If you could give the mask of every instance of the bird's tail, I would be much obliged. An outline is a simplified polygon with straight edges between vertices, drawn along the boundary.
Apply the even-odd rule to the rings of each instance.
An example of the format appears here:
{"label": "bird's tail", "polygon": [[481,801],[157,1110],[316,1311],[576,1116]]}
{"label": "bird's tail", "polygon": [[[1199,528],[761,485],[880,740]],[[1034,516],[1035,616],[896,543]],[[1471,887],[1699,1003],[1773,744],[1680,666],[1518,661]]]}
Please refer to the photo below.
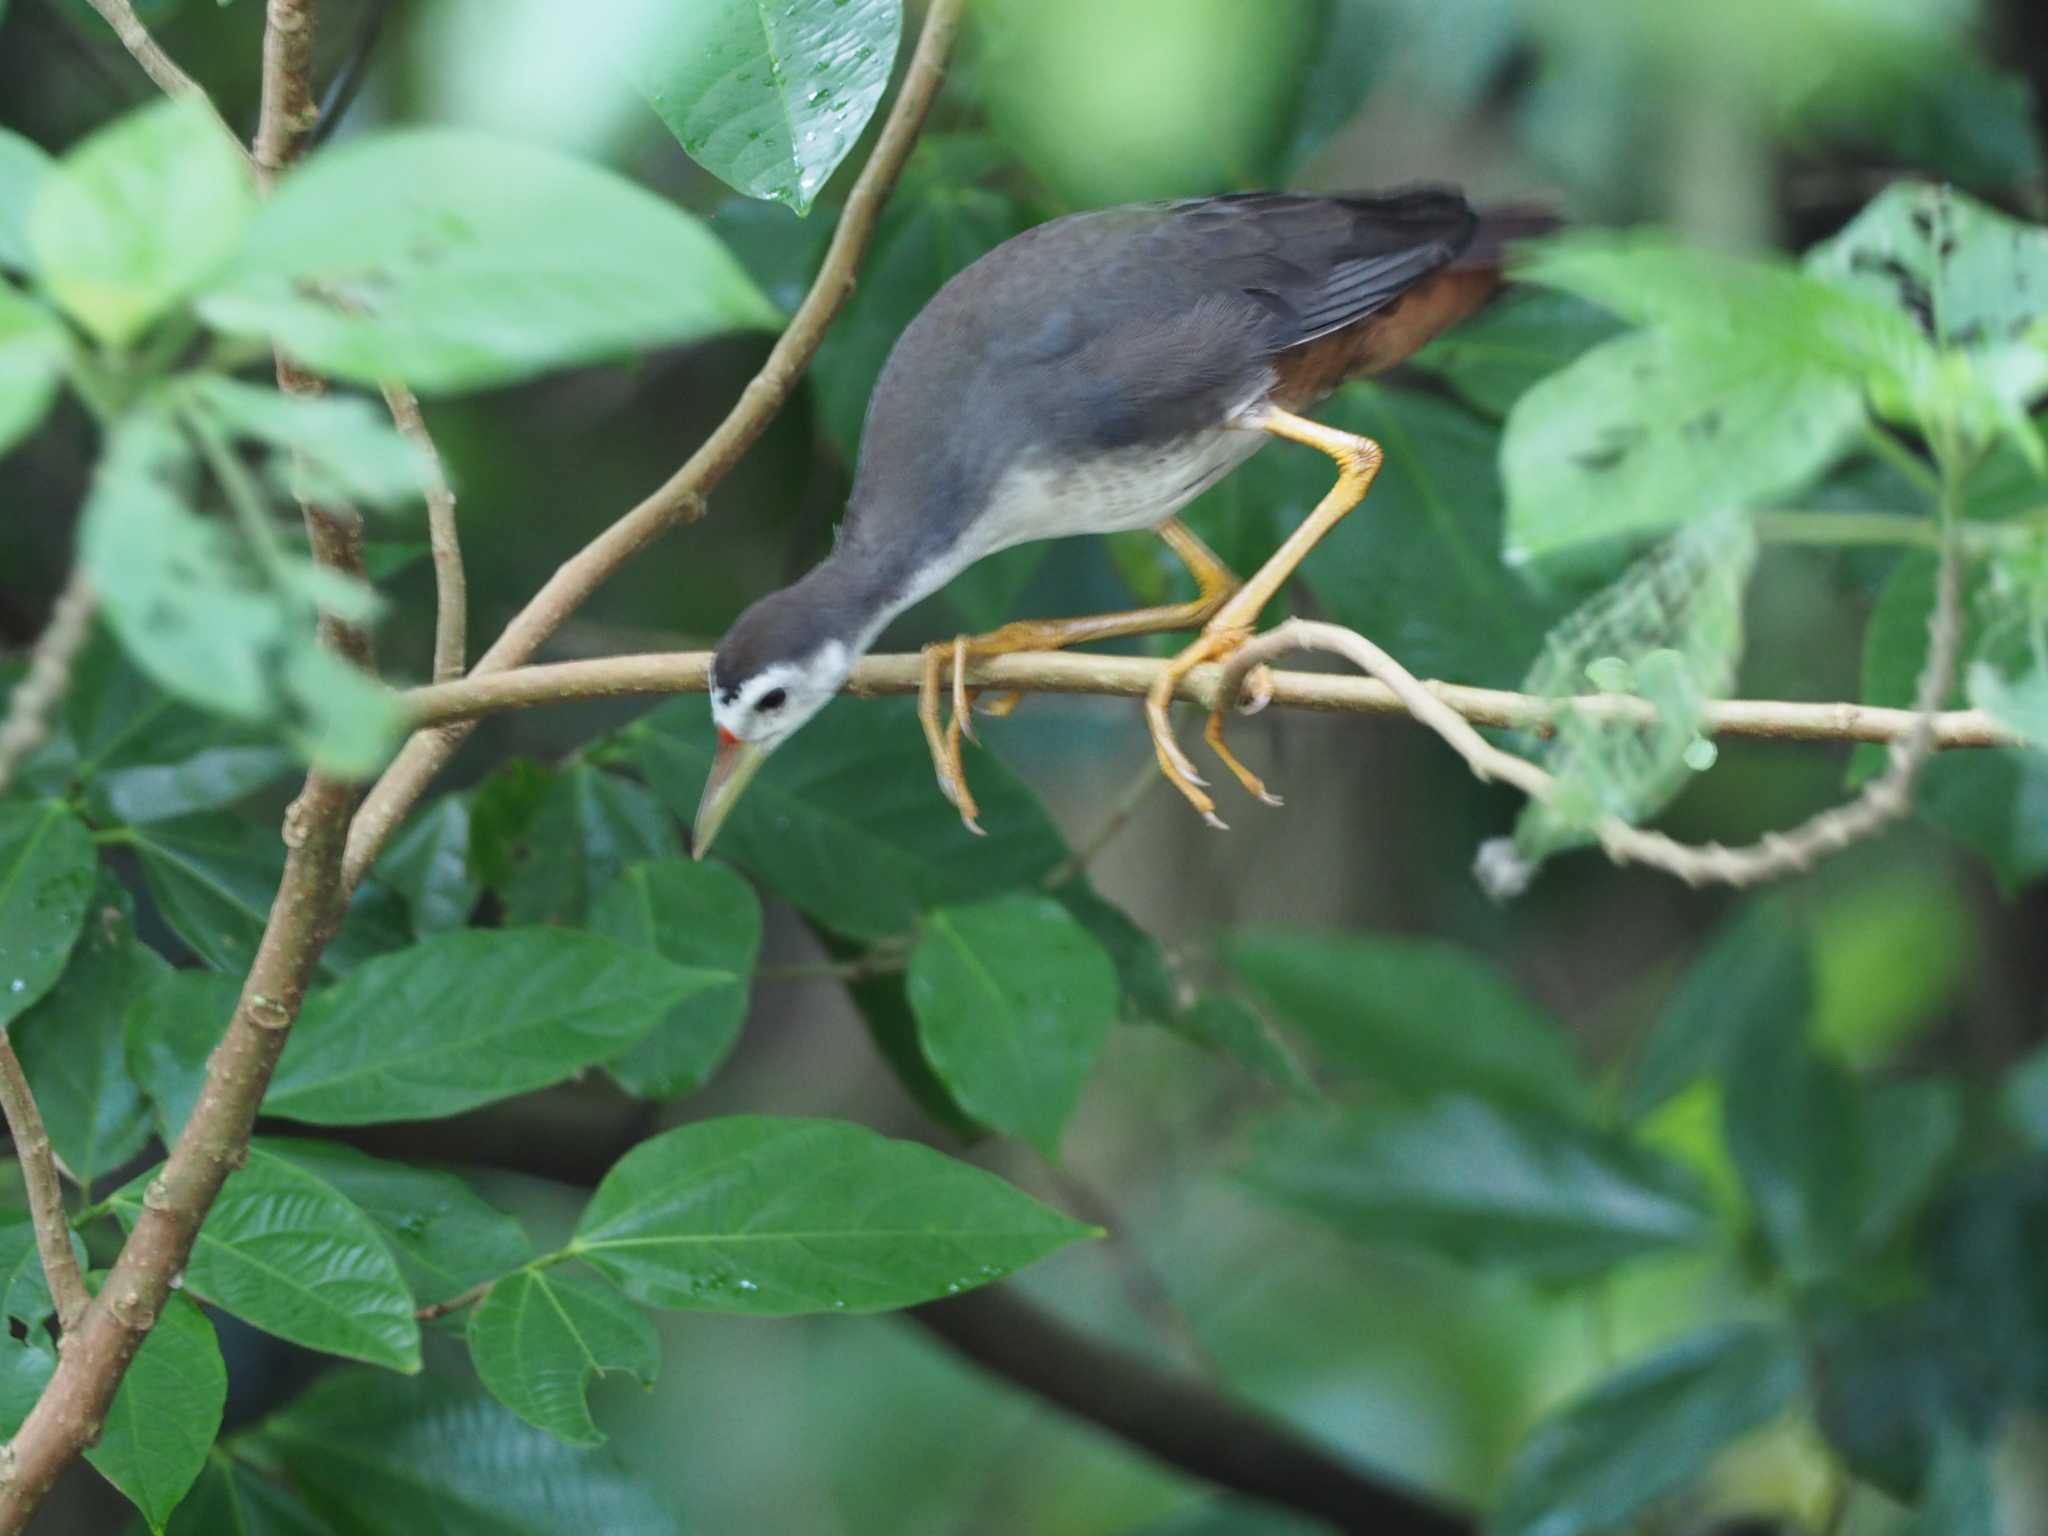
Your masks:
{"label": "bird's tail", "polygon": [[1532,201],[1503,204],[1476,210],[1477,222],[1472,240],[1453,264],[1453,269],[1500,269],[1505,263],[1509,246],[1555,233],[1565,226],[1566,221],[1554,208]]}

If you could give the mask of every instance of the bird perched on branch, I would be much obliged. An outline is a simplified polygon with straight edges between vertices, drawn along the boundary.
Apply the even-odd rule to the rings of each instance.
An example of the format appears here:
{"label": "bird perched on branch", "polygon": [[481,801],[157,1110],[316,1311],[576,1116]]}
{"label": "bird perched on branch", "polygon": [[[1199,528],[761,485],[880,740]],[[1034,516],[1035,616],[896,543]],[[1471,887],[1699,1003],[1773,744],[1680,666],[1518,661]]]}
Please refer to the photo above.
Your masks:
{"label": "bird perched on branch", "polygon": [[[1556,221],[1524,207],[1476,213],[1456,190],[1415,189],[1379,195],[1325,196],[1255,193],[1111,208],[1050,221],[1002,244],[951,279],[902,334],[879,377],[867,413],[851,501],[831,555],[805,576],[744,611],[715,652],[710,688],[719,744],[697,817],[694,844],[700,856],[765,756],[826,705],[890,619],[983,557],[1021,542],[1153,528],[1193,573],[1199,595],[1185,603],[1105,615],[1019,622],[926,648],[919,712],[941,789],[978,832],[960,745],[972,733],[967,672],[975,659],[1152,632],[1200,629],[1151,689],[1145,712],[1162,771],[1210,823],[1222,826],[1201,779],[1173,736],[1167,707],[1186,672],[1243,644],[1261,611],[1319,539],[1365,496],[1383,460],[1380,445],[1298,414],[1351,378],[1387,370],[1481,305],[1501,286],[1504,244],[1547,231]],[[1325,452],[1339,469],[1332,489],[1250,581],[1240,581],[1174,514],[1275,437]],[[1209,746],[1251,794],[1278,803],[1225,746],[1218,712],[1205,731]],[[941,725],[941,702],[950,680],[951,719]]]}

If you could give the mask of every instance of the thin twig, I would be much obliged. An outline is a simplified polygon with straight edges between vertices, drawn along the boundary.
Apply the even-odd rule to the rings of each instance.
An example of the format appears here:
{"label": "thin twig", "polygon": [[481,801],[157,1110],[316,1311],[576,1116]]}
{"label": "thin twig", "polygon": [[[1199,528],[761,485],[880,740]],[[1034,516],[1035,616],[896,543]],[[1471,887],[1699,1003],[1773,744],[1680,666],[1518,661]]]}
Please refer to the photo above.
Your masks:
{"label": "thin twig", "polygon": [[[784,405],[849,295],[883,206],[907,160],[942,79],[965,0],[932,0],[912,62],[880,136],[848,197],[817,277],[760,371],[710,438],[660,487],[562,565],[477,662],[471,676],[504,672],[525,662],[595,590],[660,534],[702,515],[705,495],[733,468]],[[414,735],[366,797],[350,834],[346,881],[353,889],[416,800],[466,737],[466,726]]]}
{"label": "thin twig", "polygon": [[1077,841],[1069,856],[1046,875],[1041,883],[1046,890],[1057,890],[1086,872],[1095,860],[1118,836],[1138,810],[1163,781],[1154,764],[1148,760],[1113,799],[1109,809],[1086,836]]}
{"label": "thin twig", "polygon": [[466,576],[460,544],[455,495],[446,475],[445,465],[426,426],[418,399],[405,385],[393,382],[383,386],[384,397],[395,425],[424,455],[429,473],[426,500],[437,600],[433,674],[436,683],[460,679],[465,665],[467,638]]}
{"label": "thin twig", "polygon": [[89,0],[92,6],[152,81],[170,97],[200,101],[214,118],[227,138],[245,158],[254,163],[236,131],[219,112],[208,93],[157,44],[128,0]]}
{"label": "thin twig", "polygon": [[442,1301],[426,1304],[416,1309],[415,1316],[420,1323],[434,1321],[480,1302],[491,1290],[501,1277],[492,1277]]}
{"label": "thin twig", "polygon": [[331,81],[319,109],[319,117],[306,146],[308,152],[325,143],[348,113],[365,79],[389,14],[392,0],[369,0],[347,59]]}
{"label": "thin twig", "polygon": [[[522,667],[409,690],[403,696],[416,730],[512,710],[580,700],[704,692],[707,686],[710,652],[624,656]],[[1701,727],[1710,734],[1793,741],[1892,743],[1909,737],[1918,719],[1912,710],[1847,703],[1733,700],[1708,704]],[[1027,652],[969,662],[968,683],[987,690],[1142,698],[1166,662],[1154,658],[1062,652]],[[1400,692],[1386,682],[1338,674],[1285,671],[1273,673],[1271,703],[1315,711],[1393,715],[1412,713]],[[1418,684],[1456,714],[1476,725],[1543,732],[1560,706],[1554,700],[1513,692],[1431,682]],[[856,695],[913,694],[919,687],[923,660],[916,653],[869,656],[856,666],[847,688]],[[1933,744],[1940,749],[2018,745],[2014,734],[1981,709],[1943,711],[1933,719]],[[1569,707],[1583,719],[1650,722],[1654,706],[1636,696],[1604,695],[1573,699]],[[1192,669],[1176,697],[1211,708],[1225,697],[1223,668],[1212,664]],[[1272,655],[1290,647],[1274,641]]]}
{"label": "thin twig", "polygon": [[91,1300],[74,1250],[51,1140],[10,1038],[0,1031],[0,1102],[24,1178],[38,1249],[61,1327],[67,1334],[75,1327]]}
{"label": "thin twig", "polygon": [[4,721],[0,721],[0,793],[8,787],[18,766],[47,740],[53,711],[70,684],[72,665],[89,636],[96,603],[82,564],[74,568],[54,607],[49,621],[33,649],[28,670],[11,695]]}
{"label": "thin twig", "polygon": [[[1822,812],[1788,832],[1768,834],[1749,847],[1693,846],[1609,816],[1596,827],[1597,839],[1612,860],[1656,867],[1690,884],[1750,885],[1801,871],[1896,820],[1910,807],[1912,779],[1937,744],[1939,714],[1935,710],[1952,682],[1960,626],[1956,551],[1952,543],[1943,552],[1929,656],[1921,678],[1915,712],[1903,712],[1906,729],[1893,738],[1892,766],[1848,804]],[[1244,645],[1222,671],[1223,697],[1236,700],[1251,669],[1292,651],[1309,650],[1340,654],[1389,687],[1412,716],[1442,737],[1482,781],[1505,781],[1535,800],[1549,802],[1558,794],[1558,781],[1541,766],[1493,746],[1464,717],[1369,639],[1338,625],[1291,619]],[[1508,855],[1494,857],[1488,883],[1511,894],[1527,876]]]}
{"label": "thin twig", "polygon": [[299,156],[318,119],[318,108],[311,85],[311,60],[317,24],[317,0],[268,0],[263,45],[262,84],[258,126],[252,146],[260,185],[267,191],[279,175]]}

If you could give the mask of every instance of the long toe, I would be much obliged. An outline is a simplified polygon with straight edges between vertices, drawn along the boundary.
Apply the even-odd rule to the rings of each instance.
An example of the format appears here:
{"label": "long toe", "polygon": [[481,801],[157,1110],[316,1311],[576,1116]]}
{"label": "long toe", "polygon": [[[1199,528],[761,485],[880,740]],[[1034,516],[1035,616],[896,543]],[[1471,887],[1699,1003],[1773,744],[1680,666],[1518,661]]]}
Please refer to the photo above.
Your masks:
{"label": "long toe", "polygon": [[1212,712],[1205,727],[1204,737],[1210,748],[1248,793],[1266,805],[1277,807],[1284,805],[1282,798],[1268,790],[1261,778],[1249,770],[1234,753],[1225,741],[1223,730],[1226,716]]}

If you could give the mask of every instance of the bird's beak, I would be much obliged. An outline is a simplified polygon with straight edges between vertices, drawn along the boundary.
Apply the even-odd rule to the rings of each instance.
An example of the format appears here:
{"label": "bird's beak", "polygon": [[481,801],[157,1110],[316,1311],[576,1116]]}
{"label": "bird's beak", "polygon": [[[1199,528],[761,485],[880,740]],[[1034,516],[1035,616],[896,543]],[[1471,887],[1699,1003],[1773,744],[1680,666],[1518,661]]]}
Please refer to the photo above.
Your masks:
{"label": "bird's beak", "polygon": [[717,833],[747,785],[768,757],[768,749],[739,739],[721,729],[717,751],[701,797],[694,824],[692,854],[697,860],[704,857]]}

